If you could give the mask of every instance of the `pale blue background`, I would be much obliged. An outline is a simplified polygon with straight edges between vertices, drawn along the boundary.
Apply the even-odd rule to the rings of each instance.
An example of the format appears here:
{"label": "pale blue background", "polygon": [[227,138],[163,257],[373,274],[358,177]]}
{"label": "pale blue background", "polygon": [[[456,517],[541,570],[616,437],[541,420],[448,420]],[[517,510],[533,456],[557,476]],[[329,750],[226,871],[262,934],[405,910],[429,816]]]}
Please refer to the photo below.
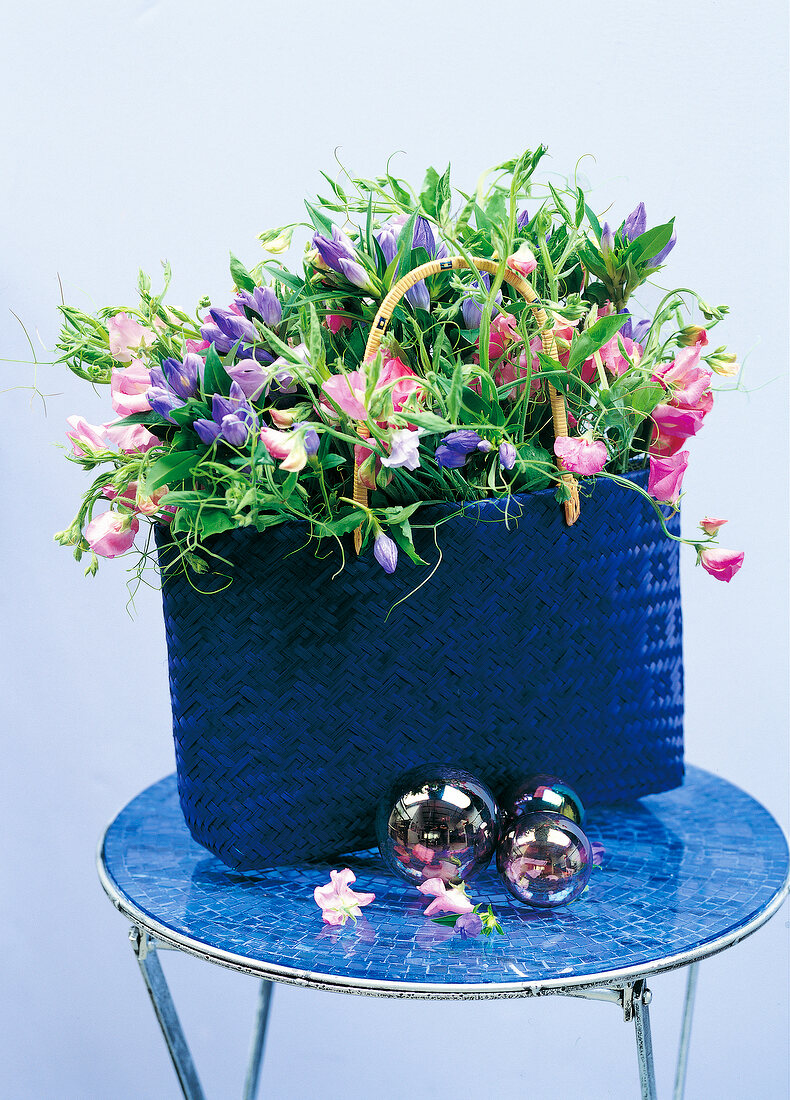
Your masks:
{"label": "pale blue background", "polygon": [[[453,162],[455,181],[470,186],[481,168],[544,139],[556,170],[569,173],[582,152],[599,208],[610,201],[616,222],[642,198],[654,224],[676,213],[679,241],[665,278],[732,306],[733,318],[717,331],[747,361],[746,392],[721,399],[691,451],[684,519],[690,531],[704,513],[729,517],[722,543],[747,550],[745,568],[728,587],[684,563],[689,758],[754,792],[787,824],[787,401],[787,54],[784,2],[549,3],[320,3],[45,2],[2,7],[2,298],[0,352],[7,360],[30,357],[11,308],[23,318],[43,361],[57,336],[58,272],[68,300],[86,307],[132,301],[138,265],[155,275],[162,257],[174,264],[173,302],[188,305],[203,293],[226,299],[228,247],[253,264],[259,257],[256,233],[299,216],[301,199],[321,186],[319,168],[332,172],[334,146],[359,174],[377,174],[394,148],[400,173],[418,181],[426,164]],[[106,407],[63,369],[43,366],[36,375],[48,412],[22,388],[4,394],[2,422],[4,587],[10,615],[3,642],[8,720],[2,767],[3,1007],[0,1092],[16,1100],[173,1099],[178,1091],[118,917],[100,892],[92,863],[103,825],[133,793],[172,769],[164,645],[156,592],[142,592],[134,621],[125,610],[124,565],[106,563],[93,581],[51,539],[72,517],[84,478],[54,447],[71,412],[100,423]],[[278,988],[267,1062],[269,1098],[408,1096],[441,1073],[459,1095],[629,1097],[637,1091],[633,1036],[610,1006],[571,1001],[431,1004],[368,1000]],[[787,1086],[787,910],[753,938],[703,966],[689,1075],[690,1098],[783,1097]],[[238,1095],[254,996],[254,982],[185,958],[165,958],[209,1095]],[[679,1023],[682,977],[656,978],[653,1020],[660,1088],[666,1096]],[[30,385],[32,370],[4,364],[4,388]]]}

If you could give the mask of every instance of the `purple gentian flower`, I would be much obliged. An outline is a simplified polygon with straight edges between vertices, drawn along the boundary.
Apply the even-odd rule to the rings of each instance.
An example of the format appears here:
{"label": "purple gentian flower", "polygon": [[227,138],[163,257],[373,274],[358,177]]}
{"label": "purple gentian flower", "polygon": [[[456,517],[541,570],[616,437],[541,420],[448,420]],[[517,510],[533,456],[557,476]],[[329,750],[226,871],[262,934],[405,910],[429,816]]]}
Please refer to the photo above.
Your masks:
{"label": "purple gentian flower", "polygon": [[374,540],[374,557],[386,573],[391,574],[396,570],[398,558],[398,547],[394,540],[384,533],[379,531]]}
{"label": "purple gentian flower", "polygon": [[202,339],[214,345],[216,352],[221,355],[227,353],[236,345],[237,341],[223,333],[218,326],[212,323],[207,323],[202,326],[200,330]]}
{"label": "purple gentian flower", "polygon": [[[465,327],[470,330],[478,328],[482,314],[482,305],[477,302],[471,295],[466,295],[462,302],[462,314]],[[486,290],[490,290],[490,276],[485,272],[482,277]],[[495,301],[501,303],[502,299],[502,294],[500,290],[497,294]],[[479,285],[478,281],[473,281],[471,285],[473,289],[478,289]],[[499,311],[495,306],[492,312],[492,316],[496,315]]]}
{"label": "purple gentian flower", "polygon": [[326,265],[331,269],[345,276],[348,281],[361,289],[374,290],[368,275],[357,259],[357,253],[350,239],[340,230],[336,226],[332,226],[332,238],[330,239],[319,233],[315,233],[312,242]]}
{"label": "purple gentian flower", "polygon": [[614,245],[614,235],[609,224],[605,222],[602,230],[601,241],[601,252],[605,255],[612,252]]}
{"label": "purple gentian flower", "polygon": [[391,223],[387,223],[373,234],[380,247],[386,263],[388,266],[393,261],[396,255],[398,246],[398,236],[399,230],[396,232]]}
{"label": "purple gentian flower", "polygon": [[641,320],[632,326],[631,340],[641,345],[649,330],[651,325],[651,320],[646,318]]}
{"label": "purple gentian flower", "polygon": [[488,453],[493,449],[493,445],[488,439],[482,439],[478,444],[476,449],[482,453]]}
{"label": "purple gentian flower", "polygon": [[656,267],[662,264],[668,255],[674,247],[676,243],[676,235],[674,227],[669,241],[659,253],[651,258],[648,262],[648,267]]}
{"label": "purple gentian flower", "polygon": [[517,213],[516,225],[518,230],[522,231],[527,228],[530,218],[528,211],[525,209]]}
{"label": "purple gentian flower", "polygon": [[262,286],[254,288],[252,292],[241,290],[235,300],[241,305],[246,307],[259,316],[265,325],[269,327],[276,327],[282,319],[282,306],[274,291],[271,287]]}
{"label": "purple gentian flower", "polygon": [[216,325],[224,335],[234,342],[243,340],[248,343],[258,342],[260,338],[257,330],[250,320],[228,309],[212,308],[209,312]]}
{"label": "purple gentian flower", "polygon": [[193,428],[203,442],[209,444],[213,442],[220,436],[228,443],[237,448],[245,444],[251,431],[258,431],[258,416],[249,404],[242,388],[238,382],[232,381],[229,397],[218,394],[212,395],[212,420],[200,419],[193,421]]}
{"label": "purple gentian flower", "polygon": [[646,210],[643,202],[640,202],[636,208],[631,212],[625,220],[622,231],[623,238],[627,243],[631,243],[638,237],[645,233],[647,227]]}
{"label": "purple gentian flower", "polygon": [[483,928],[483,923],[479,914],[475,912],[461,914],[455,924],[455,932],[459,934],[462,939],[469,939],[479,936]]}
{"label": "purple gentian flower", "polygon": [[444,437],[435,452],[435,460],[440,468],[458,469],[465,465],[469,453],[477,449],[479,444],[483,441],[477,432],[469,429],[462,429],[450,433]]}
{"label": "purple gentian flower", "polygon": [[154,387],[146,391],[146,397],[153,411],[171,423],[176,423],[169,414],[173,409],[181,407],[186,403],[168,388]]}
{"label": "purple gentian flower", "polygon": [[506,470],[512,470],[515,465],[517,457],[517,451],[515,446],[511,443],[507,441],[503,441],[500,445],[499,450],[499,461],[502,468]]}
{"label": "purple gentian flower", "polygon": [[197,353],[188,353],[182,361],[172,357],[165,358],[161,365],[161,369],[168,386],[177,396],[186,399],[195,395],[200,371],[203,366],[203,359]]}

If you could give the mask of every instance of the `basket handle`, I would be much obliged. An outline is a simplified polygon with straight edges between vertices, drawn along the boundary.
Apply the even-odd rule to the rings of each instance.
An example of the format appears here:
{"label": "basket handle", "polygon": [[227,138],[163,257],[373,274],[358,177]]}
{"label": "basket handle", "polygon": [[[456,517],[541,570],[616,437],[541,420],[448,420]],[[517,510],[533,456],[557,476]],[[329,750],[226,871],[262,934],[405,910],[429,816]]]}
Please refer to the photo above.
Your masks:
{"label": "basket handle", "polygon": [[[374,319],[364,352],[363,363],[375,356],[396,306],[412,286],[428,276],[451,270],[468,269],[471,265],[463,256],[429,261],[405,275],[390,289]],[[544,353],[559,363],[559,356],[555,338],[548,324],[548,318],[544,308],[533,304],[538,298],[528,279],[507,268],[502,279],[521,294],[529,305],[538,324]],[[555,437],[568,436],[567,412],[564,396],[549,382],[549,392]],[[570,491],[570,498],[564,504],[565,521],[569,526],[578,519],[580,512],[578,486],[572,474],[566,473],[560,478]],[[359,467],[355,463],[353,499],[366,507],[368,503],[368,490],[359,479]],[[473,258],[474,268],[495,275],[499,265],[492,260]],[[361,527],[354,532],[355,547],[358,553],[361,546]],[[357,430],[362,439],[368,437],[364,425],[358,424]],[[562,469],[561,463],[557,460],[558,468]]]}

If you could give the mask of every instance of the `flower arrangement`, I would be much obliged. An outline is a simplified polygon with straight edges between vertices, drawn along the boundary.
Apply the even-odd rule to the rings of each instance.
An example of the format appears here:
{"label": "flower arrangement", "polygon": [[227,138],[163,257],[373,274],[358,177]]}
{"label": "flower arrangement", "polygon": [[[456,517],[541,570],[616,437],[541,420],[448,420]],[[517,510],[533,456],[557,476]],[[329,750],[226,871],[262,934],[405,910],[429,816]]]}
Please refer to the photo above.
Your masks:
{"label": "flower arrangement", "polygon": [[[649,228],[642,202],[614,229],[595,214],[580,186],[536,182],[543,147],[495,167],[469,192],[451,190],[450,174],[429,169],[419,192],[389,172],[374,180],[326,177],[330,196],[306,203],[307,221],[269,231],[259,237],[268,257],[250,269],[231,254],[234,295],[228,305],[201,300],[192,316],[165,303],[170,271],[159,294],[141,273],[137,306],[101,309],[95,317],[65,305],[58,358],[93,386],[108,386],[116,418],[100,426],[69,417],[70,459],[95,476],[71,525],[55,537],[95,572],[99,559],[138,550],[135,569],[149,556],[140,523],[168,523],[181,562],[206,569],[196,552],[211,535],[238,527],[266,528],[292,520],[303,523],[314,549],[354,532],[387,574],[396,569],[400,552],[419,562],[411,534],[421,505],[433,502],[466,502],[554,488],[559,501],[567,500],[569,473],[583,486],[596,477],[609,477],[644,494],[625,474],[649,467],[647,493],[662,521],[677,508],[689,456],[686,444],[701,428],[714,402],[713,377],[733,378],[738,365],[723,346],[710,351],[708,333],[727,313],[688,290],[669,291],[647,317],[631,312],[632,295],[663,266],[676,241],[673,222]],[[363,362],[367,334],[390,287],[427,260],[463,257],[469,271],[444,270],[413,285],[396,308],[380,352]],[[729,582],[744,556],[715,546],[723,519],[705,518],[690,543],[707,572]],[[548,321],[542,330],[528,304],[504,281],[508,271],[528,277]],[[300,274],[282,264],[296,228],[309,232]],[[554,439],[550,406],[552,392],[563,396],[571,434]],[[544,353],[541,338],[551,331],[560,362]],[[474,267],[481,258],[496,262],[492,275]]]}

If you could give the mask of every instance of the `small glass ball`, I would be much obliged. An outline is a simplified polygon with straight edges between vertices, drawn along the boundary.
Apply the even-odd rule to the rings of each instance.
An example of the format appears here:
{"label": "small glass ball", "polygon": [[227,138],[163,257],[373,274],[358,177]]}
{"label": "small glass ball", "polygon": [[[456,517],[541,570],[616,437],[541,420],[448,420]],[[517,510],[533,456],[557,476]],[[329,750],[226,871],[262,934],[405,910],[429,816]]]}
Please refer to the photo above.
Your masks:
{"label": "small glass ball", "polygon": [[506,888],[515,899],[533,906],[552,908],[570,903],[580,895],[588,883],[593,867],[593,856],[590,842],[580,827],[563,815],[548,811],[523,814],[505,830],[497,854],[497,869]]}
{"label": "small glass ball", "polygon": [[496,849],[500,833],[499,812],[495,799],[486,785],[470,773],[450,765],[430,765],[410,769],[396,778],[387,794],[379,803],[376,821],[376,830],[380,853],[391,870],[416,886],[430,878],[440,878],[446,882],[465,881],[488,865]]}
{"label": "small glass ball", "polygon": [[526,813],[545,811],[560,813],[579,826],[584,826],[586,814],[580,797],[570,784],[555,776],[540,774],[532,776],[520,783],[511,796],[505,801],[503,809],[509,818],[515,819]]}

